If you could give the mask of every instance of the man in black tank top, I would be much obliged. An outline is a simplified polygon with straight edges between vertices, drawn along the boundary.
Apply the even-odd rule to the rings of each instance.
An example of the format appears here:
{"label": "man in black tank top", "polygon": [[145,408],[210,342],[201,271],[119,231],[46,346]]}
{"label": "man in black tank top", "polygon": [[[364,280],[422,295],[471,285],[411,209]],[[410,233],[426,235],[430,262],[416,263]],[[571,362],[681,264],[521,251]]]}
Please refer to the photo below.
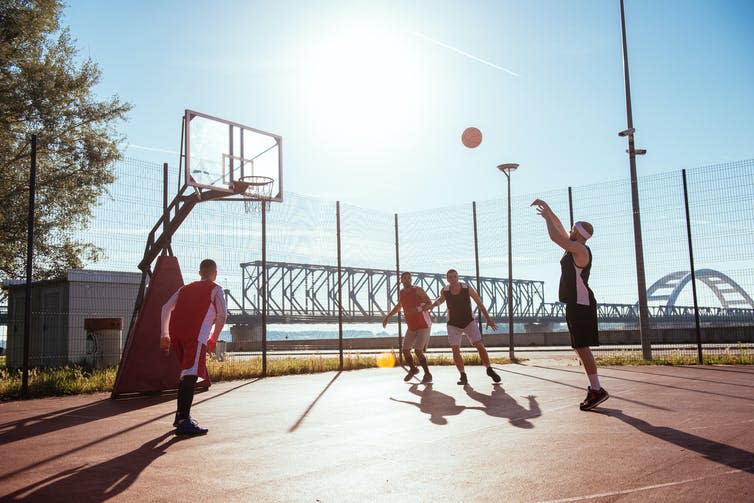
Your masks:
{"label": "man in black tank top", "polygon": [[536,199],[531,205],[537,207],[537,211],[545,220],[550,239],[566,251],[560,262],[561,268],[561,276],[559,286],[559,301],[566,304],[566,319],[571,339],[571,345],[581,360],[589,381],[587,397],[580,404],[580,410],[591,410],[610,396],[600,384],[595,360],[589,346],[599,346],[596,300],[588,284],[592,262],[591,250],[585,244],[595,231],[590,223],[584,221],[576,222],[570,232],[566,232],[561,222],[546,202]]}
{"label": "man in black tank top", "polygon": [[487,375],[492,378],[495,383],[499,383],[501,379],[491,366],[488,354],[482,340],[481,333],[472,313],[471,302],[472,298],[485,318],[489,327],[495,330],[496,326],[475,290],[468,284],[460,282],[456,270],[450,269],[447,273],[448,285],[443,288],[440,295],[431,306],[431,309],[447,301],[447,313],[448,317],[447,326],[448,338],[452,350],[454,362],[460,374],[459,385],[466,385],[468,381],[464,366],[464,361],[460,351],[461,336],[465,334],[468,340],[476,347],[482,362],[487,367]]}

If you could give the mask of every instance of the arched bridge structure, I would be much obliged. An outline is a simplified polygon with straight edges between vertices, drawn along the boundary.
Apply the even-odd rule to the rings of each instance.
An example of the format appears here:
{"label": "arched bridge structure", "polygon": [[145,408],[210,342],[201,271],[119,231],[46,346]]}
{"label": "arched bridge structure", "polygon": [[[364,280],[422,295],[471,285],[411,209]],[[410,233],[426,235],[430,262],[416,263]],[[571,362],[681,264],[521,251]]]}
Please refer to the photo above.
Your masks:
{"label": "arched bridge structure", "polygon": [[[740,285],[723,273],[710,269],[695,270],[695,277],[709,288],[719,301],[721,306],[726,309],[734,308],[754,309],[754,301]],[[660,302],[670,309],[674,308],[678,297],[685,286],[689,284],[692,279],[691,271],[677,271],[663,277],[654,283],[647,291],[648,302]]]}
{"label": "arched bridge structure", "polygon": [[[339,321],[338,296],[338,267],[326,265],[267,262],[267,322],[271,324],[304,323],[335,323]],[[343,318],[344,323],[380,323],[398,299],[397,292],[400,284],[395,270],[348,267],[341,267]],[[754,303],[749,295],[729,277],[717,271],[705,269],[696,272],[697,278],[711,289],[720,301],[720,307],[700,307],[699,312],[702,322],[754,323]],[[513,315],[515,323],[561,323],[565,321],[565,306],[561,303],[545,303],[544,298],[544,281],[512,279]],[[648,306],[650,319],[655,323],[693,322],[695,315],[694,306],[676,306],[675,302],[680,292],[689,282],[691,274],[682,271],[666,275],[652,285],[648,291],[649,299],[663,304]],[[262,261],[242,263],[242,289],[240,302],[229,290],[229,323],[247,323],[261,315],[262,303]],[[478,286],[476,276],[461,276],[460,280],[468,283],[477,289],[491,316],[497,322],[508,321],[508,278],[480,277]],[[631,323],[639,321],[637,304],[619,304],[599,303],[598,316],[602,323]],[[436,298],[446,283],[445,273],[412,272],[414,284],[423,288],[431,298]],[[435,322],[446,321],[445,304],[432,311]]]}

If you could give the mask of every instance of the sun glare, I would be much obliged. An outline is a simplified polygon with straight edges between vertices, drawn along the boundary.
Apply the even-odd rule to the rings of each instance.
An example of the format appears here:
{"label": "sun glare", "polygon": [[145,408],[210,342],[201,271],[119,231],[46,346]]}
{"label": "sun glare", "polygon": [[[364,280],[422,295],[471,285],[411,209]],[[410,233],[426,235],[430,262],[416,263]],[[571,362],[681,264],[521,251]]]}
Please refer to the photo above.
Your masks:
{"label": "sun glare", "polygon": [[340,139],[353,143],[360,143],[389,132],[408,133],[414,123],[417,112],[416,105],[419,93],[418,71],[406,38],[395,33],[366,29],[353,29],[336,34],[311,48],[310,70],[306,85],[310,97],[309,104],[324,135],[336,134]]}

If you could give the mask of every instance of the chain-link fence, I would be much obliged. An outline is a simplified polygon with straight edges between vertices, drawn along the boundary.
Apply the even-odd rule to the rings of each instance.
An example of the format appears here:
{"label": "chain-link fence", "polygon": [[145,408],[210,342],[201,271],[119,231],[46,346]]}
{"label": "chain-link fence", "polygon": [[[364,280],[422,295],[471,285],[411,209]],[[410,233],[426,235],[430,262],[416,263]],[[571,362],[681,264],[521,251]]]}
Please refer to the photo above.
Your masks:
{"label": "chain-link fence", "polygon": [[[258,354],[262,336],[270,353],[287,354],[298,351],[373,351],[397,347],[402,328],[396,316],[384,329],[381,321],[397,300],[397,270],[413,272],[415,281],[433,297],[439,296],[446,270],[453,268],[480,293],[499,329],[484,331],[487,347],[507,351],[508,285],[507,199],[465,203],[396,215],[289,193],[282,204],[272,204],[266,215],[267,327],[258,331],[263,299],[259,277],[263,273],[261,214],[247,211],[241,202],[209,201],[197,205],[172,237],[171,251],[179,259],[185,282],[196,280],[199,261],[210,256],[219,266],[218,281],[227,292],[230,317],[222,338],[238,357]],[[654,351],[696,350],[697,324],[705,350],[754,343],[754,160],[640,177],[639,182],[650,331],[647,335]],[[59,280],[34,283],[30,340],[31,365],[56,365],[67,362],[112,363],[122,352],[140,280],[146,237],[163,212],[163,166],[127,158],[116,166],[117,180],[100,202],[84,238],[104,250],[102,260]],[[590,221],[596,230],[589,242],[594,258],[590,283],[600,305],[600,330],[604,345],[639,345],[636,260],[629,181],[572,187],[540,194],[514,195],[511,200],[513,315],[516,347],[568,346],[562,306],[556,300],[562,250],[549,240],[544,222],[529,205],[536,198],[545,199],[568,228],[572,219]],[[0,309],[0,346],[6,347],[8,365],[19,366],[22,354],[24,297],[23,272],[5,281],[7,309]],[[431,348],[447,348],[443,311],[435,310]],[[177,174],[171,173],[167,185],[177,188]],[[695,281],[691,274],[692,249]]]}

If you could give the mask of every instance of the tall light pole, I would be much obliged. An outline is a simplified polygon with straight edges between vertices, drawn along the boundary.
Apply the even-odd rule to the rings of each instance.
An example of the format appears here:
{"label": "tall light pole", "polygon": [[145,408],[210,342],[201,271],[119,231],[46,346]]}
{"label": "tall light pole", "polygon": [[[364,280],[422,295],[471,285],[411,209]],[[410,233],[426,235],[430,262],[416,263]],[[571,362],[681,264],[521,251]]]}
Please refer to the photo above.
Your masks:
{"label": "tall light pole", "polygon": [[633,125],[628,61],[624,7],[624,1],[620,0],[620,5],[624,75],[627,119],[627,129],[618,134],[627,137],[629,159],[635,247],[639,312],[640,323],[639,327],[643,358],[651,361],[651,347],[649,339],[649,327],[647,307],[648,306],[646,288],[640,215],[638,188],[636,168],[636,155],[643,155],[647,151],[643,149],[635,150],[634,136],[635,130]]}
{"label": "tall light pole", "polygon": [[508,233],[508,315],[509,357],[513,362],[514,358],[514,341],[513,318],[513,298],[512,275],[512,243],[511,220],[511,207],[510,174],[518,168],[520,164],[514,163],[507,163],[496,166],[500,171],[504,173],[507,179],[507,199]]}

